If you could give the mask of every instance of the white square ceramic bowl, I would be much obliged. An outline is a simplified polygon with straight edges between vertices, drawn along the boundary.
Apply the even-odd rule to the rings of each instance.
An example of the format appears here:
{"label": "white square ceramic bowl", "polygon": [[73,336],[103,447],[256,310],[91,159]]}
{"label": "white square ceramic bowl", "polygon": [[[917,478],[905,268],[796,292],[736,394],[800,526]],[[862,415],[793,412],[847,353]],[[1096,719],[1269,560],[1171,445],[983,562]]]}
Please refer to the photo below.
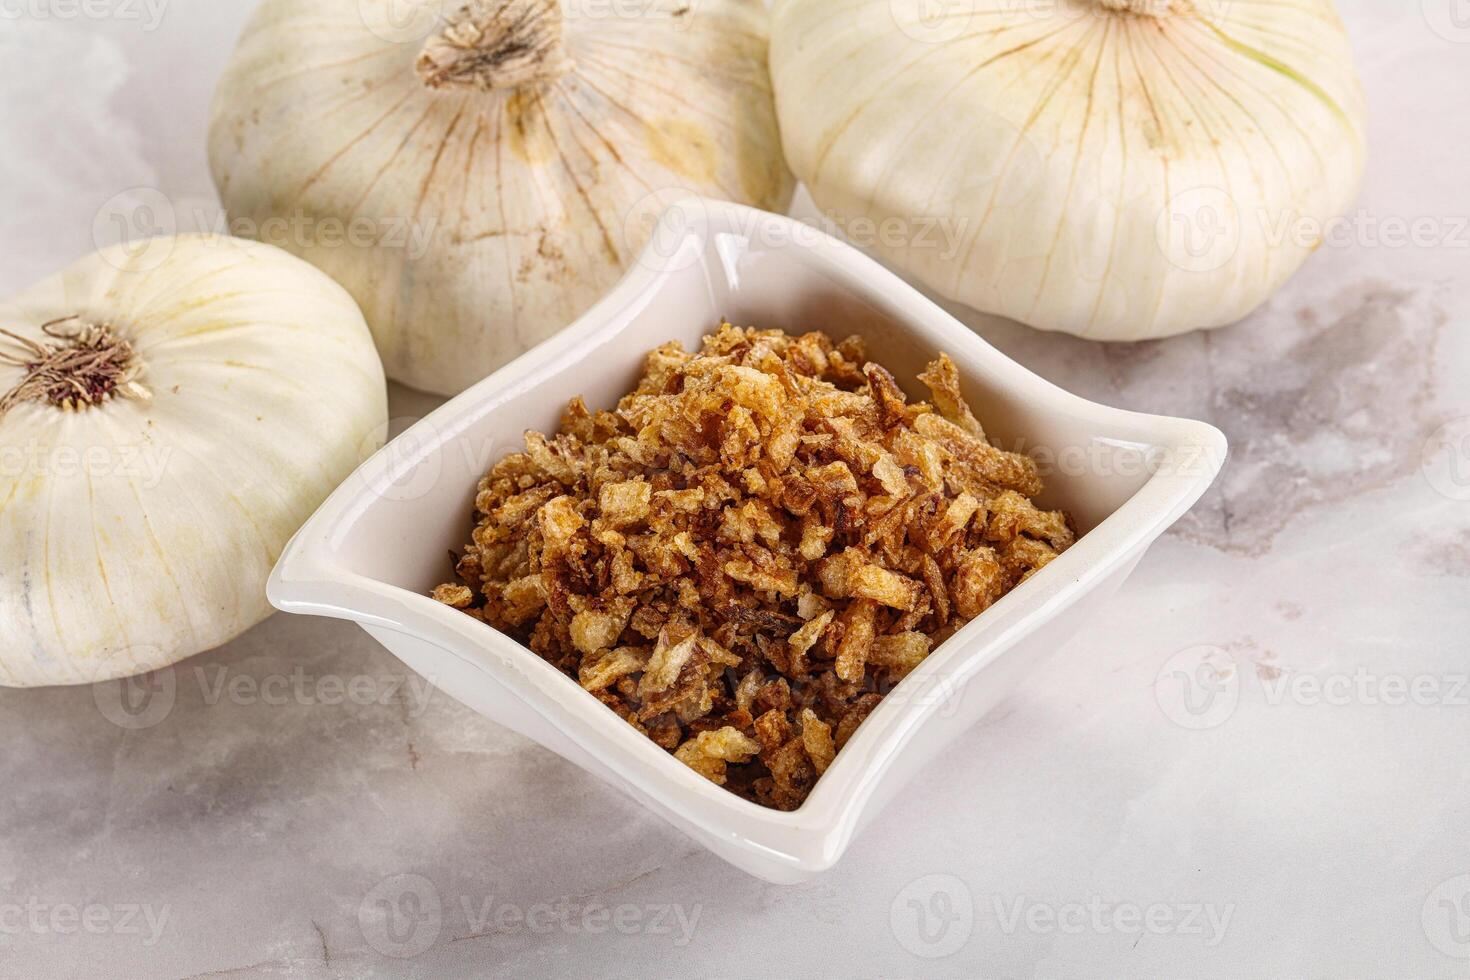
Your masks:
{"label": "white square ceramic bowl", "polygon": [[[283,611],[351,619],[443,691],[617,786],[722,857],[758,877],[785,884],[833,866],[856,834],[915,772],[992,707],[1121,584],[1149,545],[1204,493],[1224,461],[1226,440],[1208,424],[1111,410],[1068,394],[1011,361],[890,272],[858,251],[789,219],[719,202],[689,200],[666,212],[654,242],[624,281],[578,322],[437,410],[373,457],[330,498],[289,544],[269,583],[270,600]],[[745,325],[864,335],[873,357],[892,369],[906,388],[936,351],[948,351],[960,368],[968,397],[996,444],[1051,454],[1045,504],[1069,510],[1083,534],[1075,546],[960,631],[890,693],[852,738],[800,809],[787,813],[761,808],[699,777],[516,641],[427,597],[430,588],[451,577],[448,554],[468,540],[476,482],[493,461],[519,448],[525,429],[552,430],[568,397],[582,393],[592,407],[611,407],[636,379],[646,351],[673,338],[693,346],[724,317]]]}

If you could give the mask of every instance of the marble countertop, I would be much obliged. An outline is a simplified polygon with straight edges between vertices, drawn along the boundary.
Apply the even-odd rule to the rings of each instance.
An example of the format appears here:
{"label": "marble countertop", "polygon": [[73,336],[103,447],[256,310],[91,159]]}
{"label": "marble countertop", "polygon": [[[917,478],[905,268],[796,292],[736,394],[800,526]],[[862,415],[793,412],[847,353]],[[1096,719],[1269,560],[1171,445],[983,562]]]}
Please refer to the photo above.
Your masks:
{"label": "marble countertop", "polygon": [[[1209,419],[1229,434],[1235,453],[1218,488],[1149,554],[1107,612],[929,770],[860,837],[838,868],[800,887],[769,886],[732,869],[594,779],[426,686],[352,625],[283,616],[177,668],[166,712],[122,713],[115,686],[0,692],[0,972],[4,977],[733,975],[1448,977],[1470,977],[1470,381],[1470,203],[1464,164],[1470,156],[1470,22],[1451,0],[1343,0],[1372,104],[1371,164],[1352,239],[1324,248],[1269,306],[1238,327],[1162,342],[1111,348],[966,315],[991,342],[1059,384],[1109,404]],[[0,292],[14,291],[91,249],[97,217],[120,191],[156,187],[179,209],[215,207],[203,142],[209,91],[251,4],[135,2],[136,19],[62,17],[64,6],[8,5],[0,32],[6,94],[0,101]],[[1231,678],[1224,698],[1202,711],[1170,694],[1171,667],[1205,654]],[[1378,230],[1422,218],[1438,229],[1431,244],[1403,245]],[[413,417],[432,402],[399,389],[393,414]]]}

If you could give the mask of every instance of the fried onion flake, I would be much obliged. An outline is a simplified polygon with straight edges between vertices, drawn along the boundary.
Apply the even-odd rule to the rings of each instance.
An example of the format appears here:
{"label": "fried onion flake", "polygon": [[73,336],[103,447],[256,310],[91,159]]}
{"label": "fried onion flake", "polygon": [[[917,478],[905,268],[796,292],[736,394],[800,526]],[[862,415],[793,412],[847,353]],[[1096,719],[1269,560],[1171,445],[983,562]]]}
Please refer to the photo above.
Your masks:
{"label": "fried onion flake", "polygon": [[948,637],[1066,549],[1076,537],[1067,515],[1036,508],[1041,482],[1032,459],[994,447],[962,394],[958,369],[943,353],[920,376],[933,401],[910,403],[891,372],[869,360],[861,339],[741,328],[725,323],[693,353],[672,342],[648,354],[643,377],[613,411],[592,412],[580,397],[572,399],[556,434],[526,433],[525,451],[504,457],[479,482],[471,539],[456,566],[457,581],[437,587],[433,597],[518,639],[695,771],[756,803],[795,810],[880,699]]}

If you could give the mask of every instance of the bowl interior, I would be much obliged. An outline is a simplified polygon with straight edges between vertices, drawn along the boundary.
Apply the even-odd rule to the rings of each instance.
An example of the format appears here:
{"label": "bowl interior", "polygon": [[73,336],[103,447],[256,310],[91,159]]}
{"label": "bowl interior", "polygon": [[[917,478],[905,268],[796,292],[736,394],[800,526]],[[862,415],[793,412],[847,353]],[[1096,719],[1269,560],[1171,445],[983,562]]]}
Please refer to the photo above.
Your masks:
{"label": "bowl interior", "polygon": [[1066,509],[1084,534],[1117,510],[1149,481],[1154,438],[1144,417],[1099,409],[1022,370],[873,262],[826,239],[796,242],[718,216],[685,233],[677,248],[665,250],[657,268],[641,267],[606,300],[545,350],[538,350],[483,382],[401,436],[358,476],[374,485],[330,532],[336,558],[357,574],[418,593],[453,578],[451,554],[462,548],[470,534],[476,483],[496,460],[521,448],[525,430],[554,431],[568,399],[580,394],[593,409],[610,408],[636,383],[646,352],[672,339],[692,348],[725,317],[739,324],[797,332],[821,329],[838,338],[857,333],[867,340],[870,357],[890,368],[912,398],[928,399],[916,376],[941,349],[950,354],[960,369],[966,396],[996,445],[1038,455],[1047,484],[1044,505]]}

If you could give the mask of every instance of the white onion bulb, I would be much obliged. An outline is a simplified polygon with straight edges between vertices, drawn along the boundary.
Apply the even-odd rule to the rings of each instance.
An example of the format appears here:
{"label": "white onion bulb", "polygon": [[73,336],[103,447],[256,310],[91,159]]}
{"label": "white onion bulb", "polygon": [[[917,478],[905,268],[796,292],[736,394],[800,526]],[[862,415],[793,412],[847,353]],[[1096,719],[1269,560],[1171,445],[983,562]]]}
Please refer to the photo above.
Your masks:
{"label": "white onion bulb", "polygon": [[362,316],[344,290],[308,264],[268,245],[208,236],[157,239],[96,253],[0,306],[0,470],[0,686],[30,686],[98,681],[149,671],[221,644],[268,616],[265,580],[289,537],[382,438],[387,424],[384,375]]}
{"label": "white onion bulb", "polygon": [[217,90],[209,144],[212,169],[235,231],[278,244],[323,268],[351,292],[368,318],[390,376],[427,392],[454,394],[574,320],[618,280],[649,238],[657,212],[677,198],[697,193],[784,212],[795,184],[782,159],[767,66],[767,13],[752,0],[649,0],[632,5],[585,0],[476,0],[458,5],[394,0],[263,0]]}
{"label": "white onion bulb", "polygon": [[935,5],[905,0],[782,0],[775,13],[771,61],[787,158],[820,206],[841,226],[863,219],[879,255],[943,296],[1038,327],[1102,339],[1137,340],[1232,323],[1255,309],[1297,270],[1354,198],[1364,167],[1364,104],[1346,35],[1330,0],[960,0]]}

